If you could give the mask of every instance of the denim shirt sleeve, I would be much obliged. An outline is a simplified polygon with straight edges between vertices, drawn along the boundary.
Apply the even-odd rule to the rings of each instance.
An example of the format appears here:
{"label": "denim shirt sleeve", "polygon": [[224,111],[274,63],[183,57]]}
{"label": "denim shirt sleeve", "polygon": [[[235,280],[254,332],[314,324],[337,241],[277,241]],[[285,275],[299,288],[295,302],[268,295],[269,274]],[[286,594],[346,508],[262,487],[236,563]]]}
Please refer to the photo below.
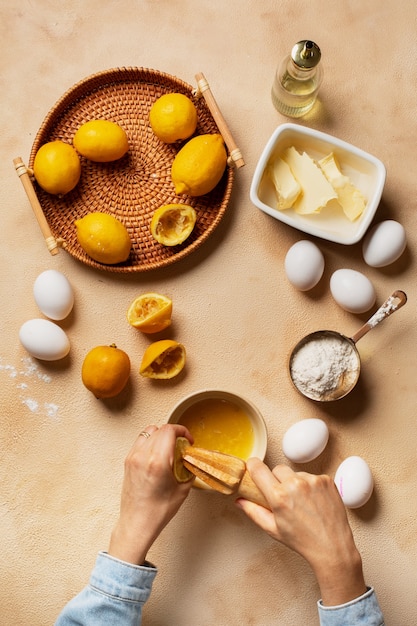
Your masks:
{"label": "denim shirt sleeve", "polygon": [[104,552],[100,552],[90,578],[89,585],[66,605],[56,621],[55,626],[73,626],[77,625],[100,626],[104,624],[117,624],[121,626],[139,626],[141,622],[142,607],[149,597],[151,592],[152,584],[157,572],[156,568],[149,564],[142,566],[138,566],[120,561]]}
{"label": "denim shirt sleeve", "polygon": [[374,589],[369,587],[367,592],[361,596],[345,604],[337,606],[324,606],[319,600],[318,606],[320,621],[320,626],[344,626],[348,624],[352,626],[384,626],[384,620]]}

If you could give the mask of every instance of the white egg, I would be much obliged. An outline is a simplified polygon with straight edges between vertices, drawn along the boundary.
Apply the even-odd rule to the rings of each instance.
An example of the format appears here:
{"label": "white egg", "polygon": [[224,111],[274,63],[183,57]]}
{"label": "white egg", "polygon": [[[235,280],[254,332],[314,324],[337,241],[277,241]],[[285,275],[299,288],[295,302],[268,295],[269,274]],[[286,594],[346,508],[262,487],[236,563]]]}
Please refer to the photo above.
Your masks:
{"label": "white egg", "polygon": [[310,418],[299,421],[292,425],[286,432],[282,441],[282,449],[285,456],[290,460],[296,463],[306,463],[316,458],[322,453],[326,446],[329,438],[329,433],[327,425],[323,420],[315,418]]}
{"label": "white egg", "polygon": [[373,227],[365,237],[362,247],[363,256],[366,263],[370,266],[378,268],[386,266],[396,261],[403,253],[407,245],[405,229],[400,223],[393,220],[386,220]]}
{"label": "white egg", "polygon": [[352,313],[363,313],[369,310],[374,304],[376,299],[376,295],[374,287],[370,280],[363,273],[350,269],[338,269],[332,275],[330,281],[330,291],[335,301],[345,310]]}
{"label": "white egg", "polygon": [[65,275],[54,269],[43,271],[36,279],[33,288],[34,297],[37,305],[42,313],[51,319],[56,320],[61,320],[68,316],[73,307],[74,301],[74,295],[72,287]]}
{"label": "white egg", "polygon": [[350,456],[343,461],[338,468],[335,475],[334,481],[341,497],[345,505],[349,508],[358,508],[364,505],[370,498],[372,494],[374,485],[373,477],[370,469],[365,460],[358,456]]}
{"label": "white egg", "polygon": [[301,291],[306,291],[312,289],[320,280],[323,274],[325,264],[323,255],[319,248],[312,242],[307,240],[301,240],[291,246],[286,255],[284,264],[287,277],[290,283],[295,287]]}
{"label": "white egg", "polygon": [[64,358],[68,353],[70,349],[70,344],[67,336],[63,329],[53,322],[43,319],[31,319],[22,325],[19,332],[19,338],[21,343],[30,355],[36,358],[47,361],[54,361]]}

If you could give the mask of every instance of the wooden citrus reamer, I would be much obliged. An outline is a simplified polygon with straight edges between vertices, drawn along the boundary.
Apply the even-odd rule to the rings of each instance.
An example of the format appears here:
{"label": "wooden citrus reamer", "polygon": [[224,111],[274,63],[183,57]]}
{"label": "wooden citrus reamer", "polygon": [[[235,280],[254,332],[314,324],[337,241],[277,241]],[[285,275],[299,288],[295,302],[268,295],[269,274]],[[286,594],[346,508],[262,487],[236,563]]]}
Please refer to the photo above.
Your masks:
{"label": "wooden citrus reamer", "polygon": [[245,498],[268,509],[268,503],[250,476],[246,468],[246,463],[242,459],[226,454],[192,446],[186,438],[178,437],[176,444],[174,466],[174,475],[179,482],[186,482],[195,476],[212,489],[225,495],[232,495]]}

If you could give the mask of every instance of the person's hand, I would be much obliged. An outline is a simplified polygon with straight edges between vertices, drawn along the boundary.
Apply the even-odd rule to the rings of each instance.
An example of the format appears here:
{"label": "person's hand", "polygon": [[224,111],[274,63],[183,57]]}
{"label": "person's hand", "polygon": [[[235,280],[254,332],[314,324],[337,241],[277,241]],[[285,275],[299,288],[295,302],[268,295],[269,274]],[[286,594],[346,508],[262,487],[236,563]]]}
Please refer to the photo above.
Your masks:
{"label": "person's hand", "polygon": [[175,424],[166,424],[159,428],[153,425],[146,427],[143,432],[150,435],[139,435],[125,460],[125,468],[119,518],[111,536],[108,553],[113,556],[129,563],[142,564],[150,547],[162,530],[174,516],[187,496],[193,482],[178,483],[173,474],[173,466],[176,437],[186,437],[192,445],[194,439],[184,426]]}
{"label": "person's hand", "polygon": [[252,478],[267,500],[270,510],[243,499],[237,500],[237,505],[244,510],[248,517],[272,537],[304,557],[313,569],[320,587],[323,603],[329,605],[341,604],[362,595],[366,590],[362,569],[362,561],[355,544],[344,506],[333,480],[327,475],[314,475],[303,472],[294,472],[289,466],[279,465],[270,471],[268,467],[258,459],[250,459],[247,464],[247,468]]}

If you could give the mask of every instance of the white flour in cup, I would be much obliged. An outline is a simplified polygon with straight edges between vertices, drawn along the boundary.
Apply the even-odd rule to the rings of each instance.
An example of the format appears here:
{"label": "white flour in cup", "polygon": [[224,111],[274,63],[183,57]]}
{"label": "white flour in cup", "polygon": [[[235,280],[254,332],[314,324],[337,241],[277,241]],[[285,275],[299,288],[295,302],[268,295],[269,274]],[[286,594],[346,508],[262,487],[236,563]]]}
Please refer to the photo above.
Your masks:
{"label": "white flour in cup", "polygon": [[336,399],[344,395],[356,381],[360,366],[358,357],[353,345],[341,337],[334,335],[324,335],[308,341],[297,350],[293,356],[291,363],[291,377],[296,387],[306,396],[315,400],[323,400]]}

